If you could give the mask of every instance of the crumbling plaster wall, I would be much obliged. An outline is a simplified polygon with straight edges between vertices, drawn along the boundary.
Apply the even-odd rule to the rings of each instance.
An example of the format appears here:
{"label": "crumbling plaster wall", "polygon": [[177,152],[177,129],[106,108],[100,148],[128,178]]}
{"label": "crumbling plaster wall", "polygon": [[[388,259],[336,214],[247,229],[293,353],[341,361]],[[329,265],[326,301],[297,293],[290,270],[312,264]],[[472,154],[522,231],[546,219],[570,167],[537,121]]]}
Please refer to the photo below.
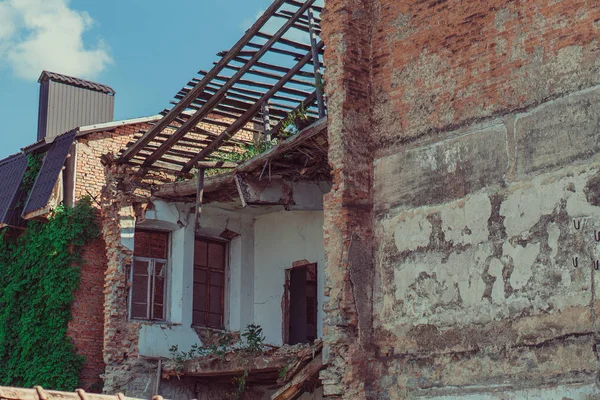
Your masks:
{"label": "crumbling plaster wall", "polygon": [[372,398],[391,399],[445,396],[449,398],[587,398],[599,395],[594,381],[599,368],[595,348],[597,341],[597,274],[592,263],[599,258],[595,237],[600,210],[595,195],[600,178],[598,137],[600,84],[598,45],[600,5],[583,1],[542,0],[469,2],[454,0],[409,2],[388,0],[374,1],[328,0],[322,26],[326,50],[330,156],[335,183],[325,202],[326,290],[331,294],[324,325],[324,355],[330,366],[321,375],[329,398]]}
{"label": "crumbling plaster wall", "polygon": [[282,211],[257,217],[254,225],[255,237],[255,268],[254,291],[255,295],[254,316],[255,323],[259,324],[262,328],[268,343],[276,345],[282,345],[282,299],[284,291],[285,271],[290,268],[294,262],[304,260],[317,264],[318,305],[317,310],[317,334],[321,338],[323,313],[322,309],[325,299],[323,288],[325,263],[325,254],[323,242],[323,211]]}
{"label": "crumbling plaster wall", "polygon": [[554,385],[586,382],[593,386],[599,365],[594,349],[598,339],[596,318],[599,277],[593,263],[600,258],[595,233],[600,239],[600,204],[596,197],[600,187],[600,168],[596,135],[600,120],[599,87],[573,94],[526,112],[446,134],[443,141],[410,147],[376,161],[374,195],[376,210],[377,273],[374,315],[377,344],[384,367],[380,381],[381,389],[392,392],[401,389],[422,391],[421,395],[435,395],[438,391],[459,393],[476,388],[487,387],[502,390],[550,385],[555,392]]}

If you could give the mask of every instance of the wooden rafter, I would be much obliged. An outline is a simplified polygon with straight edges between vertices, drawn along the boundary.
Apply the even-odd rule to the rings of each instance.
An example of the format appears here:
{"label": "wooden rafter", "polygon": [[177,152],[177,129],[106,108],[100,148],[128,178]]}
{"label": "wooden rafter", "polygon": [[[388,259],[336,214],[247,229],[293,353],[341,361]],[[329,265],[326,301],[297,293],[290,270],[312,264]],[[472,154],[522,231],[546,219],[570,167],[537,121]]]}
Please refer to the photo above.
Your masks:
{"label": "wooden rafter", "polygon": [[[144,146],[148,142],[168,125],[172,122],[174,118],[187,108],[187,107],[199,94],[203,92],[210,79],[205,79],[197,84],[191,92],[180,102],[162,119],[150,130],[133,146],[127,149],[121,156],[121,160],[128,160],[141,150]],[[267,10],[253,25],[238,42],[234,45],[229,54],[225,56],[215,65],[211,71],[211,75],[217,75],[232,58],[247,45],[254,36],[264,25],[286,0],[275,0]]]}
{"label": "wooden rafter", "polygon": [[[291,19],[283,25],[262,47],[241,69],[234,74],[211,99],[180,128],[172,135],[170,139],[166,142],[147,159],[144,165],[150,165],[161,157],[173,143],[186,134],[189,129],[198,124],[218,103],[222,98],[226,96],[227,90],[240,80],[245,73],[285,34],[294,21]],[[301,16],[313,4],[315,0],[307,0],[299,9],[296,14]],[[222,61],[216,67],[220,67]],[[205,81],[210,74],[205,77]],[[214,75],[219,74],[216,71]],[[206,87],[206,84],[201,85]]]}
{"label": "wooden rafter", "polygon": [[[325,104],[322,89],[322,77],[324,44],[318,40],[320,18],[314,14],[323,10],[314,5],[315,0],[275,0],[267,10],[231,49],[218,54],[220,58],[209,71],[199,71],[200,78],[191,79],[175,96],[172,108],[163,112],[163,118],[159,120],[146,132],[141,131],[121,154],[120,162],[143,166],[143,171],[154,164],[172,168],[176,174],[187,174],[194,168],[209,168],[219,159],[213,151],[236,152],[235,146],[242,143],[233,137],[242,129],[256,135],[278,135],[285,124],[294,120],[300,112],[303,116],[302,126],[325,117]],[[266,32],[266,23],[272,19],[278,19],[276,33]],[[307,33],[306,41],[285,33],[291,30]],[[212,132],[202,135],[205,124],[217,128]]]}
{"label": "wooden rafter", "polygon": [[[237,133],[253,116],[261,107],[262,103],[270,99],[271,96],[286,84],[290,76],[294,76],[295,72],[303,67],[312,59],[312,54],[309,52],[278,82],[258,101],[241,117],[233,123],[223,132],[209,145],[204,148],[201,152],[189,161],[182,170],[183,172],[187,172],[191,170],[196,162],[202,160],[213,151],[228,139]],[[320,42],[318,46],[319,48],[324,46],[324,42]]]}

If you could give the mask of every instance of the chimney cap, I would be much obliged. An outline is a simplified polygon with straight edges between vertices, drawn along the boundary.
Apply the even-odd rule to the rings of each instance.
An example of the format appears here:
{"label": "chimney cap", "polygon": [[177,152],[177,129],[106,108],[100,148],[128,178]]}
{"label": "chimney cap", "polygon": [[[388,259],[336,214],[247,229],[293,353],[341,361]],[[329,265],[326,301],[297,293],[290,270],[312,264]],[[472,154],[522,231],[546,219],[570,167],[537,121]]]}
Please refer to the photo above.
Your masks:
{"label": "chimney cap", "polygon": [[115,91],[111,87],[98,83],[69,76],[48,71],[43,71],[38,80],[39,84],[45,82],[49,80],[82,88],[104,93],[110,95],[114,95]]}

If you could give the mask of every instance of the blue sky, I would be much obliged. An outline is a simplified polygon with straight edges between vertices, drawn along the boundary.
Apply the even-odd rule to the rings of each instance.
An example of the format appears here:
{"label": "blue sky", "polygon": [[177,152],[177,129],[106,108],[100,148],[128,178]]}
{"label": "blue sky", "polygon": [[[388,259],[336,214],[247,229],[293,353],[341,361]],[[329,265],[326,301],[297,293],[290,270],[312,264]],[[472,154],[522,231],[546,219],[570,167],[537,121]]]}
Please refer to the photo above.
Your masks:
{"label": "blue sky", "polygon": [[267,8],[271,0],[101,0],[0,0],[0,120],[0,159],[36,141],[39,86],[37,79],[43,69],[70,74],[109,85],[116,90],[115,120],[153,115],[168,107],[173,96],[200,69],[210,69],[218,51],[230,48],[263,10]]}

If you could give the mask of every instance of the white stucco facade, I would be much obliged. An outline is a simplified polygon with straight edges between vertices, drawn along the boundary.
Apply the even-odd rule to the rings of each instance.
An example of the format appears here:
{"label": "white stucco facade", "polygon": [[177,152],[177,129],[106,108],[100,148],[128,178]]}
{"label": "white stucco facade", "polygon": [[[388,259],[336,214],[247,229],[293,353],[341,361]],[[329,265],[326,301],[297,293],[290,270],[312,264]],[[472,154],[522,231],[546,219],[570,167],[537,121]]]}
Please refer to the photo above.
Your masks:
{"label": "white stucco facade", "polygon": [[[281,304],[285,280],[285,270],[292,267],[294,261],[305,260],[318,265],[318,336],[322,334],[323,281],[325,261],[323,238],[323,211],[280,211],[260,209],[242,209],[234,211],[209,204],[203,208],[199,235],[209,238],[218,238],[226,229],[239,235],[228,241],[227,279],[225,309],[225,325],[227,330],[236,331],[244,330],[248,324],[255,323],[263,328],[267,344],[282,345],[282,313]],[[136,224],[139,228],[164,230],[171,233],[167,303],[167,323],[144,323],[140,331],[139,346],[140,355],[151,357],[168,357],[171,346],[177,345],[179,350],[186,351],[201,341],[192,326],[194,224],[194,205],[157,201],[147,210],[145,220]],[[267,211],[276,211],[268,214],[256,215]]]}
{"label": "white stucco facade", "polygon": [[281,211],[280,212],[264,215],[257,218],[254,225],[255,239],[255,268],[254,287],[255,295],[254,318],[255,322],[262,327],[268,342],[274,345],[282,345],[282,299],[284,292],[285,270],[291,268],[294,261],[306,260],[312,263],[317,263],[318,276],[317,281],[318,300],[317,331],[318,336],[322,337],[322,307],[324,300],[323,290],[325,257],[323,238],[323,211]]}

